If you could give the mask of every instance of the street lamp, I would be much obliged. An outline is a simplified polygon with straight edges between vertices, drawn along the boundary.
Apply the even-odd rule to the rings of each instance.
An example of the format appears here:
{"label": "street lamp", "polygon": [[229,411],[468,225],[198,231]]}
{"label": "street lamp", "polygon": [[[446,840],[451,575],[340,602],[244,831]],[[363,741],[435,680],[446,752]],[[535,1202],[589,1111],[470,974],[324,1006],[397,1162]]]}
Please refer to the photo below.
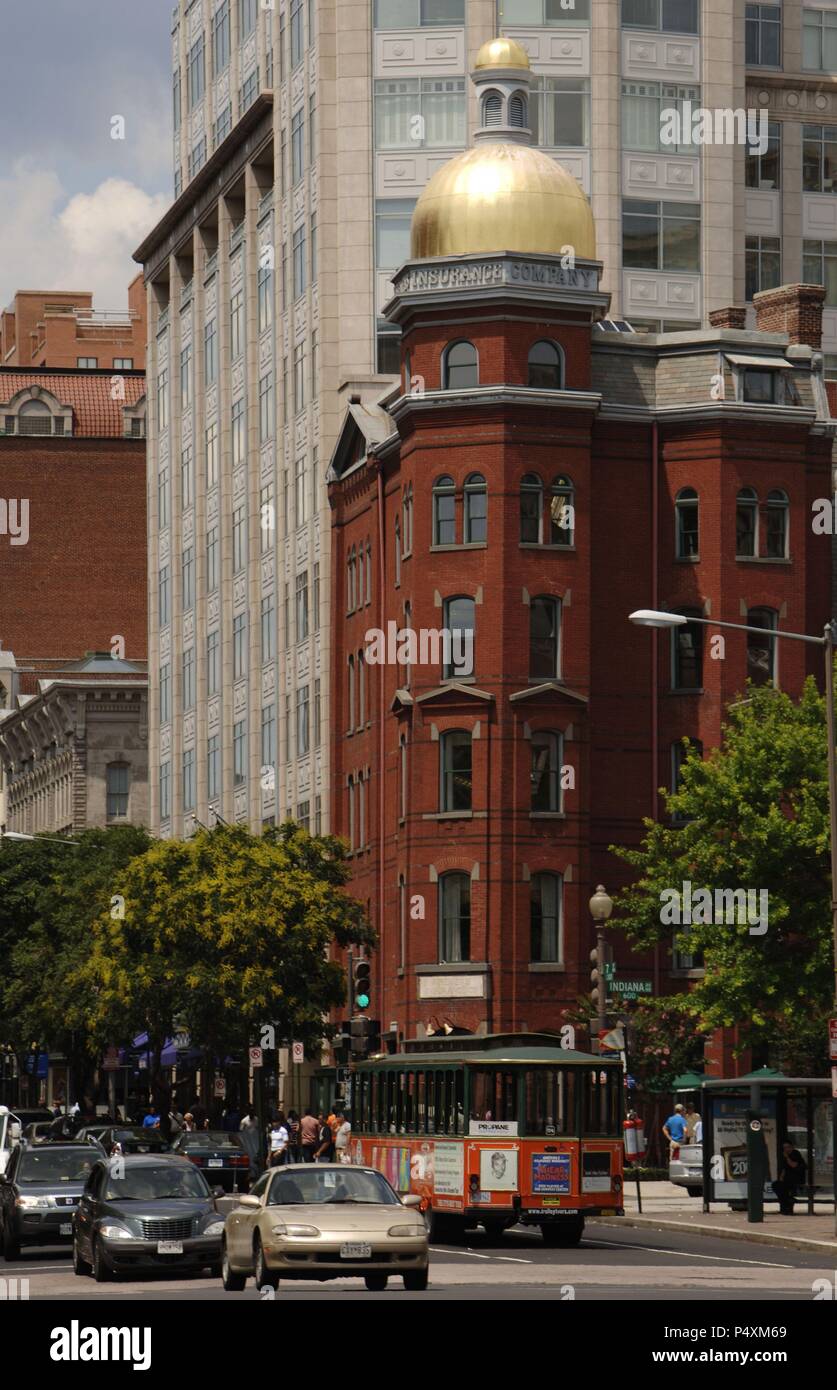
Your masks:
{"label": "street lamp", "polygon": [[606,959],[605,925],[610,917],[614,903],[605,890],[604,886],[600,884],[589,901],[589,909],[596,928],[597,989],[597,1027],[600,1034],[607,1029],[605,969]]}
{"label": "street lamp", "polygon": [[71,839],[28,834],[23,832],[5,831],[0,831],[0,839],[6,839],[14,841],[41,842],[57,843],[78,848],[78,842]]}
{"label": "street lamp", "polygon": [[[822,646],[824,654],[824,679],[826,706],[831,879],[831,911],[834,973],[833,990],[833,1013],[837,1018],[837,748],[835,741],[834,649],[837,638],[837,624],[832,620],[825,624],[822,637],[774,630],[772,636]],[[691,623],[756,633],[763,637],[764,628],[655,610],[641,609],[629,614],[630,621],[640,626],[655,628],[673,628]],[[837,1095],[833,1084],[832,1125],[833,1144],[837,1139]],[[834,1167],[835,1232],[837,1234],[837,1163]],[[757,1106],[759,1087],[754,1087],[751,1097],[753,1108]]]}

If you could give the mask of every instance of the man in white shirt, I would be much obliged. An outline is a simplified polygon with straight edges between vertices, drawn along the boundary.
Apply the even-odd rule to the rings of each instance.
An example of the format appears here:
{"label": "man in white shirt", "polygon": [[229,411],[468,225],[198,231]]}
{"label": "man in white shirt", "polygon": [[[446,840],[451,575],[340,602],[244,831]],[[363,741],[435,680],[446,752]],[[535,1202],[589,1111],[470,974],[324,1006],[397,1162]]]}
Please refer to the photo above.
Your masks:
{"label": "man in white shirt", "polygon": [[347,1164],[351,1162],[349,1151],[349,1141],[351,1133],[351,1125],[344,1112],[339,1118],[339,1122],[335,1132],[335,1139],[336,1161]]}
{"label": "man in white shirt", "polygon": [[271,1126],[269,1140],[270,1152],[269,1163],[271,1167],[287,1163],[287,1153],[289,1141],[289,1134],[286,1126],[284,1113],[279,1111]]}

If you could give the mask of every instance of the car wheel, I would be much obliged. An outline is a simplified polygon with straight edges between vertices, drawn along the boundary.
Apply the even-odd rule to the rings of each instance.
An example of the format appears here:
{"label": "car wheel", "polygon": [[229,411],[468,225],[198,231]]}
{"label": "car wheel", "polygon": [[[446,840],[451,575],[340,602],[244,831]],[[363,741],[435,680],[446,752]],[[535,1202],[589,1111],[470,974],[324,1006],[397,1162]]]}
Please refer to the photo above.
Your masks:
{"label": "car wheel", "polygon": [[365,1283],[367,1290],[374,1292],[381,1292],[386,1289],[388,1281],[388,1275],[384,1273],[371,1273],[365,1276]]}
{"label": "car wheel", "polygon": [[584,1228],[584,1220],[582,1218],[572,1221],[540,1224],[545,1246],[551,1248],[567,1248],[577,1246],[581,1239]]}
{"label": "car wheel", "polygon": [[246,1275],[233,1270],[230,1264],[226,1243],[223,1245],[220,1272],[224,1291],[239,1292],[245,1288],[246,1282]]}
{"label": "car wheel", "polygon": [[275,1289],[279,1286],[279,1275],[268,1268],[265,1262],[263,1248],[258,1235],[255,1242],[254,1259],[254,1276],[256,1287],[260,1289],[266,1286]]}
{"label": "car wheel", "polygon": [[405,1272],[403,1278],[405,1290],[410,1292],[419,1291],[424,1291],[428,1288],[429,1274],[429,1267],[425,1267],[424,1269]]}
{"label": "car wheel", "polygon": [[221,1277],[222,1267],[220,1263],[216,1263],[207,1267],[209,1275],[214,1278],[218,1278]]}
{"label": "car wheel", "polygon": [[91,1273],[91,1265],[80,1256],[77,1239],[74,1237],[72,1251],[72,1263],[74,1273],[79,1276],[89,1276]]}
{"label": "car wheel", "polygon": [[21,1249],[20,1241],[9,1232],[8,1228],[4,1224],[2,1245],[4,1258],[8,1261],[12,1261],[19,1258]]}
{"label": "car wheel", "polygon": [[109,1282],[113,1276],[111,1269],[106,1264],[100,1241],[94,1240],[92,1250],[92,1270],[94,1280],[98,1283]]}
{"label": "car wheel", "polygon": [[702,1195],[702,1186],[691,1185],[687,1187],[688,1196],[700,1198]]}

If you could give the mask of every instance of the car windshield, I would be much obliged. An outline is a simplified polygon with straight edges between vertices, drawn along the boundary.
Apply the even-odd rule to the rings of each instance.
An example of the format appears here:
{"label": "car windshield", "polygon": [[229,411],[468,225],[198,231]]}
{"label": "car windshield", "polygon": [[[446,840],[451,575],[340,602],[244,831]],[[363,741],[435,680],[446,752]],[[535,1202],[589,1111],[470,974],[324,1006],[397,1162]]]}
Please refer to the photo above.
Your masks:
{"label": "car windshield", "polygon": [[186,1133],[183,1137],[182,1146],[190,1148],[239,1149],[243,1147],[239,1136],[233,1133],[206,1131]]}
{"label": "car windshield", "polygon": [[45,1146],[37,1152],[28,1152],[22,1156],[17,1176],[19,1182],[40,1184],[85,1183],[100,1150],[60,1151]]}
{"label": "car windshield", "polygon": [[156,1167],[145,1165],[124,1169],[120,1177],[118,1167],[110,1173],[105,1194],[106,1201],[189,1199],[209,1198],[211,1194],[205,1180],[196,1168],[173,1162]]}
{"label": "car windshield", "polygon": [[113,1142],[126,1143],[133,1143],[137,1142],[156,1146],[168,1144],[166,1140],[157,1131],[138,1129],[121,1129],[112,1131]]}
{"label": "car windshield", "polygon": [[365,1170],[352,1170],[348,1166],[337,1169],[313,1166],[308,1170],[295,1168],[291,1171],[277,1176],[270,1186],[268,1205],[285,1205],[343,1203],[398,1205],[399,1199],[387,1181],[379,1174]]}

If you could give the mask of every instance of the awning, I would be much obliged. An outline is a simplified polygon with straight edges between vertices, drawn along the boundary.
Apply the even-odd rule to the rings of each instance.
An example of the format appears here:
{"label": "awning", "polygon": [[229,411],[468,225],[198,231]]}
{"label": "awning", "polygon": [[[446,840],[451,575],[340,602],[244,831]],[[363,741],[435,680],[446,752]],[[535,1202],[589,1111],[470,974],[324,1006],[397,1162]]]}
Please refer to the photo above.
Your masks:
{"label": "awning", "polygon": [[780,357],[767,357],[755,356],[726,352],[724,355],[727,361],[736,366],[750,367],[762,369],[788,369],[793,365],[785,359]]}

